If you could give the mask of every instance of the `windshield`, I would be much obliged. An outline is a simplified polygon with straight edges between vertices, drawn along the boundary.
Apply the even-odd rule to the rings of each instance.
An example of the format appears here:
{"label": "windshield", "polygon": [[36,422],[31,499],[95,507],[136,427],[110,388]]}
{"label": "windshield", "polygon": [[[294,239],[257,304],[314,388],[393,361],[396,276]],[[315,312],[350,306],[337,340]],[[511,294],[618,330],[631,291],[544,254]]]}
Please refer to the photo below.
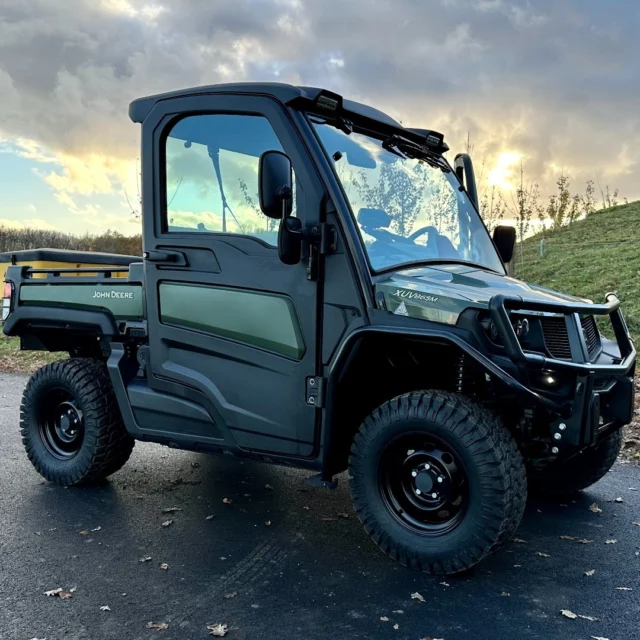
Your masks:
{"label": "windshield", "polygon": [[425,262],[454,261],[471,262],[503,274],[504,269],[486,229],[453,172],[436,167],[423,160],[401,157],[392,149],[386,150],[380,140],[356,131],[349,135],[331,125],[312,121],[312,125],[319,137],[341,183],[354,215],[372,267],[377,271],[416,261]]}

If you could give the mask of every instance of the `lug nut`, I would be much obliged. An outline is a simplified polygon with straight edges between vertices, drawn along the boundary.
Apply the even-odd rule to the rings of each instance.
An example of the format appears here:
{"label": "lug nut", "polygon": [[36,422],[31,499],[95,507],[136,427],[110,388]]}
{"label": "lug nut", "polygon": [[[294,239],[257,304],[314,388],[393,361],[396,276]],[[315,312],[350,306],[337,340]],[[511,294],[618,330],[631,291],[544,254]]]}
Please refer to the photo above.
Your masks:
{"label": "lug nut", "polygon": [[438,494],[434,492],[434,493],[431,494],[431,497],[434,499],[436,499],[438,495]]}
{"label": "lug nut", "polygon": [[562,431],[566,430],[566,424],[562,423],[560,424],[559,425],[559,430]]}
{"label": "lug nut", "polygon": [[413,470],[415,471],[412,471],[411,475],[413,476],[411,477],[417,477],[418,474],[417,471]]}
{"label": "lug nut", "polygon": [[559,452],[559,451],[558,447],[553,446],[551,450],[553,454],[558,454]]}
{"label": "lug nut", "polygon": [[560,440],[562,436],[561,435],[560,433],[554,433],[553,437],[554,437],[555,440]]}
{"label": "lug nut", "polygon": [[445,480],[444,479],[443,477],[438,477],[437,481],[439,482],[437,483],[441,483]]}
{"label": "lug nut", "polygon": [[416,489],[416,493],[417,495],[421,495],[421,491],[420,489]]}
{"label": "lug nut", "polygon": [[425,469],[428,470],[430,469],[430,464],[428,463],[425,464]]}

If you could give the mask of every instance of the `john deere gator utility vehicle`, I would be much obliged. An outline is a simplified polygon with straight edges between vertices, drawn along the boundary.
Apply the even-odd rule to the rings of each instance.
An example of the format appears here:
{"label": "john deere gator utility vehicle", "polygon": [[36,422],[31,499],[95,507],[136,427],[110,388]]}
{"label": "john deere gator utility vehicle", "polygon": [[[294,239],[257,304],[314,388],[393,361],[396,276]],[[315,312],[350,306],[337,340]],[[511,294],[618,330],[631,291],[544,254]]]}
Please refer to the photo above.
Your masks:
{"label": "john deere gator utility vehicle", "polygon": [[[545,493],[569,493],[592,485],[610,469],[621,446],[621,427],[631,420],[636,352],[614,294],[597,304],[526,284],[506,275],[516,239],[513,228],[500,226],[491,237],[480,218],[471,159],[464,153],[447,162],[448,146],[439,132],[405,127],[384,113],[326,90],[280,84],[230,84],[195,88],[138,99],[130,105],[130,118],[142,128],[143,257],[126,265],[52,267],[8,266],[2,307],[5,334],[20,337],[22,348],[69,352],[70,358],[45,366],[31,377],[23,396],[21,432],[29,459],[46,479],[66,485],[93,482],[115,472],[126,462],[137,439],[183,449],[235,455],[313,470],[311,485],[334,487],[336,475],[347,470],[354,507],[366,530],[382,550],[406,566],[444,575],[467,569],[501,546],[519,526],[529,488]],[[613,341],[600,334],[596,319],[609,320]]]}

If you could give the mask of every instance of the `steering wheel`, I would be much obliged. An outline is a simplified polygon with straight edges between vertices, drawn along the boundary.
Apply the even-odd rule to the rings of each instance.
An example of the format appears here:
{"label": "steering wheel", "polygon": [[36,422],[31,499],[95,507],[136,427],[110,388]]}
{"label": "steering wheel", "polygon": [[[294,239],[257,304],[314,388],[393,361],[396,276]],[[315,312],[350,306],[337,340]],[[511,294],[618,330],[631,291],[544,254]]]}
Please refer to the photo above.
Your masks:
{"label": "steering wheel", "polygon": [[429,225],[420,228],[412,233],[411,235],[407,237],[407,240],[411,242],[415,242],[415,240],[426,233],[431,234],[433,233],[435,238],[436,238],[440,235],[438,231],[434,226]]}

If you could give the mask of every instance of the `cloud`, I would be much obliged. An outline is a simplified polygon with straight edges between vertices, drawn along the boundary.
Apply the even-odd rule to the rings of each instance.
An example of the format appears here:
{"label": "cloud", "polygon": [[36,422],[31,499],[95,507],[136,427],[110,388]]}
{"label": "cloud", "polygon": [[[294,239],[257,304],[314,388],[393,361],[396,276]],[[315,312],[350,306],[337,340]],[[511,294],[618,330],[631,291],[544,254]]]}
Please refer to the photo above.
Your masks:
{"label": "cloud", "polygon": [[31,0],[0,8],[0,137],[31,142],[35,160],[51,167],[40,174],[62,200],[93,193],[135,192],[135,165],[140,130],[127,119],[128,102],[139,96],[189,86],[227,81],[274,80],[324,86],[382,108],[408,125],[442,129],[454,151],[461,150],[470,131],[477,162],[495,169],[503,152],[522,154],[529,177],[540,180],[543,191],[552,189],[559,166],[579,183],[597,175],[629,197],[640,197],[636,179],[640,166],[640,76],[639,3],[621,0],[615,6],[593,0],[539,0],[434,0],[428,3],[405,0],[303,2],[299,0],[157,0],[64,0]]}

